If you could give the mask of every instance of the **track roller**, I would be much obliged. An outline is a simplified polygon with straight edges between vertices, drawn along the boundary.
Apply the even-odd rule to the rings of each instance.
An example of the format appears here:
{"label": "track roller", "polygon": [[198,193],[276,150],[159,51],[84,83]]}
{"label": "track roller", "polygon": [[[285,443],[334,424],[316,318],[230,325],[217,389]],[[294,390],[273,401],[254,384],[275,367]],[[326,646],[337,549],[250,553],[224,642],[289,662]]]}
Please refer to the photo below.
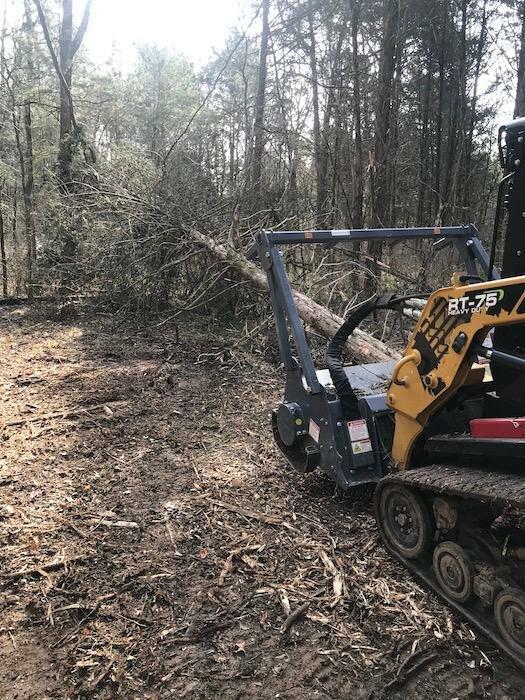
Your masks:
{"label": "track roller", "polygon": [[467,601],[472,597],[474,569],[471,560],[461,546],[454,542],[442,542],[435,549],[433,555],[433,571],[440,586],[447,595],[456,601],[463,603]]}
{"label": "track roller", "polygon": [[424,500],[412,489],[396,483],[388,483],[379,486],[380,492],[376,504],[378,519],[383,535],[391,547],[406,559],[416,559],[427,551],[432,541],[433,528],[430,512]]}
{"label": "track roller", "polygon": [[502,637],[511,649],[525,659],[525,595],[521,590],[513,588],[506,588],[500,592],[496,598],[494,605],[494,615],[497,626]]}

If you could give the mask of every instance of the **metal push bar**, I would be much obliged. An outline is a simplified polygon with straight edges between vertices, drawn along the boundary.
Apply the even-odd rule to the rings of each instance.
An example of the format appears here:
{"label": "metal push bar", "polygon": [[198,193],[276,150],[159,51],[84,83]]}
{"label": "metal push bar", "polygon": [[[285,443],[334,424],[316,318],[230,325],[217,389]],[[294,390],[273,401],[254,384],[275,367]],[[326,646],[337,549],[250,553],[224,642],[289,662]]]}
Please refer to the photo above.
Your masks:
{"label": "metal push bar", "polygon": [[[276,246],[296,244],[320,244],[330,247],[343,243],[380,240],[397,242],[421,239],[435,239],[434,246],[438,251],[451,244],[455,245],[466,267],[468,275],[475,276],[479,273],[477,264],[489,279],[489,257],[482,244],[477,229],[471,225],[440,227],[302,231],[261,231],[247,254],[248,259],[258,258],[267,275],[271,301],[276,321],[277,334],[281,358],[286,371],[297,370],[297,362],[293,356],[290,344],[289,331],[291,331],[299,358],[299,362],[310,393],[319,394],[321,390],[301,320],[298,314],[293,295],[281,255]],[[493,268],[492,279],[498,279],[501,275]]]}

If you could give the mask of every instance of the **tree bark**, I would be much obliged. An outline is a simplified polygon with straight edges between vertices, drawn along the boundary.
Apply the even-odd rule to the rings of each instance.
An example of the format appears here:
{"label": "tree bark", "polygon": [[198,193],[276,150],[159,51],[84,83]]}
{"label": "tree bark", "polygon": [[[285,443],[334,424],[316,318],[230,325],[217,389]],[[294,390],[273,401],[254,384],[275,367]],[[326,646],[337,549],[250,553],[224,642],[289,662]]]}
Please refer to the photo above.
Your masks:
{"label": "tree bark", "polygon": [[[30,209],[32,213],[33,205],[34,173],[33,148],[31,103],[27,100],[24,104],[24,121],[25,143],[25,185],[30,203]],[[35,228],[31,220],[31,225],[28,231],[29,237],[28,241],[29,249],[29,253],[33,262],[36,262],[36,241]]]}
{"label": "tree bark", "polygon": [[[268,292],[268,285],[266,274],[237,251],[222,245],[195,229],[189,231],[190,237],[199,245],[204,247],[215,257],[231,267],[243,277],[251,281],[256,288],[264,292]],[[314,301],[306,295],[296,290],[292,290],[293,295],[300,318],[314,330],[330,340],[343,323],[343,319]],[[346,350],[356,361],[367,362],[386,361],[400,358],[399,354],[389,348],[383,343],[364,331],[356,329],[346,344]]]}
{"label": "tree bark", "polygon": [[[470,211],[472,195],[470,191],[470,184],[472,173],[472,162],[474,138],[474,129],[477,116],[477,109],[478,89],[481,70],[481,64],[485,49],[487,24],[487,0],[483,0],[482,16],[479,37],[476,47],[476,51],[474,71],[474,76],[471,101],[469,113],[469,123],[466,143],[465,166],[465,176],[464,197],[463,206]],[[469,212],[469,222],[471,217]]]}
{"label": "tree bark", "polygon": [[[33,243],[35,239],[35,233],[33,215],[33,166],[32,141],[26,142],[24,147],[21,137],[20,120],[17,116],[13,95],[12,97],[13,101],[12,110],[12,118],[19,161],[23,195],[24,211],[24,220],[27,252],[26,259],[26,282],[28,299],[32,299],[33,295]],[[28,104],[30,109],[30,103],[25,103]],[[24,121],[26,124],[26,117]]]}
{"label": "tree bark", "polygon": [[424,78],[424,83],[422,87],[422,99],[421,132],[419,140],[418,197],[417,201],[416,222],[417,226],[423,226],[425,222],[426,207],[425,207],[428,184],[427,175],[428,171],[429,139],[429,124],[432,78],[432,62],[430,52],[426,62],[426,74]]}
{"label": "tree bark", "polygon": [[439,66],[438,89],[438,98],[435,135],[436,151],[433,185],[433,217],[435,225],[440,225],[441,209],[441,198],[442,180],[441,175],[443,119],[443,111],[445,80],[445,49],[447,34],[449,4],[449,0],[443,0],[442,5],[442,21],[439,46]]}
{"label": "tree bark", "polygon": [[73,11],[73,0],[62,0],[62,21],[59,40],[59,66],[65,81],[60,81],[60,104],[58,170],[59,179],[65,184],[71,182],[71,172],[73,155],[72,140],[72,121],[73,113],[71,97],[72,73]]}
{"label": "tree bark", "polygon": [[[355,136],[355,149],[356,153],[355,162],[353,184],[353,205],[352,220],[354,228],[362,228],[363,224],[363,214],[364,192],[363,169],[362,123],[361,106],[361,88],[358,39],[360,22],[361,0],[355,0],[351,10],[352,61],[353,89],[353,112]],[[355,245],[359,248],[359,244]]]}
{"label": "tree bark", "polygon": [[[18,218],[18,188],[16,182],[13,189],[12,206],[11,228],[14,256],[15,261],[19,259],[19,248],[20,248],[17,230]],[[19,265],[16,265],[15,280],[15,295],[17,298],[20,294],[22,281],[21,278],[21,270]]]}
{"label": "tree bark", "polygon": [[[321,229],[329,227],[333,224],[332,215],[328,214],[327,207],[334,213],[335,207],[335,200],[329,208],[328,183],[330,152],[329,134],[332,117],[337,100],[338,84],[338,77],[341,73],[340,61],[343,41],[346,31],[347,21],[346,17],[340,29],[332,59],[326,105],[323,117],[322,131],[318,134],[319,142],[319,151],[316,156],[317,206],[317,227]],[[334,162],[337,157],[337,145],[334,144],[333,153]],[[333,166],[334,181],[337,174],[337,168],[335,162]],[[313,51],[313,61],[317,60]]]}
{"label": "tree bark", "polygon": [[323,229],[324,210],[324,206],[326,198],[325,183],[322,173],[322,153],[319,98],[319,84],[317,67],[316,44],[313,13],[314,13],[312,0],[308,0],[308,30],[309,34],[308,55],[310,66],[310,70],[312,90],[313,133],[314,151],[314,161],[316,177],[316,226]]}

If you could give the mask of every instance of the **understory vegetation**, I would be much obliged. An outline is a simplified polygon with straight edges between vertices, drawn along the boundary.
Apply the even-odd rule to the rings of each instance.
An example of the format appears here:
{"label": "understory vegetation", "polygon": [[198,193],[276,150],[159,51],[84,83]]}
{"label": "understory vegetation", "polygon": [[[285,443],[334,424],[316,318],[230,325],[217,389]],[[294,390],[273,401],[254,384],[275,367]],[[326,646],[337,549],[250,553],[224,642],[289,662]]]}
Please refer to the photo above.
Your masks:
{"label": "understory vegetation", "polygon": [[[109,308],[149,316],[150,312],[204,309],[217,315],[249,313],[256,318],[261,306],[247,284],[187,237],[193,227],[243,252],[261,227],[289,229],[421,226],[474,223],[489,237],[499,173],[495,139],[501,118],[523,113],[523,4],[514,0],[373,0],[266,0],[250,4],[246,26],[233,28],[222,49],[200,70],[182,55],[155,45],[139,47],[134,63],[123,71],[118,54],[105,65],[94,65],[81,43],[89,27],[90,5],[69,0],[23,0],[17,13],[5,13],[1,35],[0,226],[3,296],[56,296],[68,300],[88,297]],[[430,244],[385,249],[377,242],[346,250],[287,252],[287,266],[295,283],[341,313],[360,295],[380,288],[429,289],[451,269],[451,253],[435,259]]]}

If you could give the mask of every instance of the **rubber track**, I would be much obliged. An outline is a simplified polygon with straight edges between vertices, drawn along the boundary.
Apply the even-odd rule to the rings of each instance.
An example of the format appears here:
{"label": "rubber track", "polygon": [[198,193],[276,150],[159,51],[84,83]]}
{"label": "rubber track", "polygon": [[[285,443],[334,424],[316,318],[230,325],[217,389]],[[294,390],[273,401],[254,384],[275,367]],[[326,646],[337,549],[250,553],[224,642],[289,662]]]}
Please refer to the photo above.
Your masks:
{"label": "rubber track", "polygon": [[506,472],[501,472],[439,464],[397,473],[385,478],[385,481],[394,481],[415,487],[426,489],[438,494],[461,496],[479,501],[501,505],[507,504],[520,508],[525,508],[525,476]]}
{"label": "rubber track", "polygon": [[501,637],[493,619],[481,619],[474,608],[459,603],[448,597],[439,585],[432,572],[431,565],[424,565],[422,561],[405,559],[396,550],[391,547],[383,532],[378,515],[379,495],[383,487],[390,483],[400,483],[425,492],[458,496],[491,504],[503,505],[508,504],[522,509],[525,505],[525,477],[510,473],[492,472],[473,468],[439,464],[396,473],[383,478],[377,485],[374,498],[376,519],[385,548],[418,579],[427,586],[453,609],[467,619],[469,623],[512,659],[521,670],[525,672],[525,659],[516,654]]}

